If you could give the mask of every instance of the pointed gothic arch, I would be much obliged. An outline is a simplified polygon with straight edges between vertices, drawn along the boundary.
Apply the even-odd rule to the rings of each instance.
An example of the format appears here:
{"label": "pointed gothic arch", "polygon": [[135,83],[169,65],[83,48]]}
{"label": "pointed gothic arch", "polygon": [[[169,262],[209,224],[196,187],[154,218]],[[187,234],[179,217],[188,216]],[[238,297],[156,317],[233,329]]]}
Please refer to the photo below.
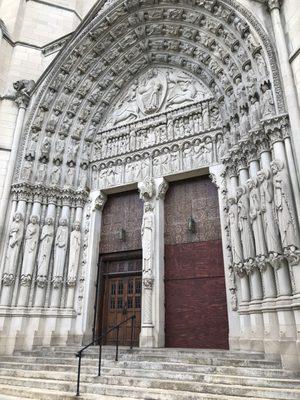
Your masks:
{"label": "pointed gothic arch", "polygon": [[[264,221],[260,214],[258,227],[249,228],[249,219],[240,221],[238,208],[251,206],[255,199],[255,191],[264,191],[256,178],[260,169],[273,169],[290,188],[287,170],[293,167],[292,160],[286,158],[284,145],[289,138],[289,126],[275,53],[271,40],[254,16],[235,0],[117,0],[99,3],[93,10],[93,14],[82,24],[45,73],[36,88],[28,110],[12,187],[10,219],[22,235],[31,223],[29,217],[40,216],[42,230],[52,232],[49,247],[36,244],[34,256],[29,257],[21,241],[14,253],[5,249],[2,302],[5,306],[25,305],[61,308],[56,316],[49,319],[38,335],[45,336],[46,329],[55,333],[57,317],[68,318],[69,327],[64,334],[65,341],[70,332],[81,337],[90,329],[86,306],[92,300],[91,290],[96,262],[97,240],[89,235],[92,230],[97,231],[106,197],[103,191],[136,187],[143,181],[141,195],[147,203],[152,200],[161,213],[161,202],[167,189],[166,177],[197,170],[209,170],[219,190],[224,255],[227,274],[228,297],[235,320],[241,321],[241,329],[235,328],[231,347],[267,350],[258,327],[263,323],[261,315],[256,321],[257,339],[251,337],[249,310],[242,307],[250,301],[249,286],[260,297],[264,291],[254,285],[274,279],[278,266],[282,274],[288,277],[288,269],[299,262],[298,222],[293,200],[289,197],[287,207],[290,214],[285,216],[293,229],[285,236],[281,225],[274,241],[249,256],[248,240],[258,244]],[[71,230],[80,246],[80,256],[70,263],[68,238]],[[167,94],[171,87],[176,89],[178,103],[167,108]],[[278,277],[278,293],[290,296],[284,276]],[[238,222],[244,222],[252,233],[246,241],[241,236]],[[18,285],[22,288],[23,298],[12,305],[14,288]],[[237,186],[249,185],[248,199],[237,193]],[[180,75],[186,87],[198,88],[195,95],[179,86]],[[142,80],[151,71],[148,79],[153,85],[144,84],[145,98],[141,93]],[[276,179],[266,172],[264,180],[271,188]],[[81,224],[81,236],[77,230],[78,220]],[[148,289],[154,283],[147,277]],[[50,249],[55,240],[56,253]],[[35,271],[36,264],[45,268]],[[196,97],[201,89],[203,98]],[[41,247],[45,261],[41,262]],[[157,83],[157,94],[152,90]]]}

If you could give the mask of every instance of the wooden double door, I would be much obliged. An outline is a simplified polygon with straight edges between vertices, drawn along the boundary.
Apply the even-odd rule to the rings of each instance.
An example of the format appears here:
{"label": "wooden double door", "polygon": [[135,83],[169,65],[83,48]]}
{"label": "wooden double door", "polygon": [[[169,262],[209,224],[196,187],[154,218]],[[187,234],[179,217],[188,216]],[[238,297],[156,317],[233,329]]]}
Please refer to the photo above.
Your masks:
{"label": "wooden double door", "polygon": [[[132,316],[135,315],[133,335],[133,344],[138,346],[141,323],[141,307],[142,275],[141,275],[142,261],[140,255],[134,254],[134,258],[125,255],[115,256],[111,259],[106,257],[102,258],[99,266],[102,271],[100,279],[102,283],[100,289],[100,298],[98,310],[99,316],[97,326],[97,337],[103,332],[106,332],[113,327]],[[119,345],[130,345],[131,339],[132,322],[131,320],[120,326],[119,335]],[[106,336],[103,344],[114,344],[116,340],[116,330]]]}

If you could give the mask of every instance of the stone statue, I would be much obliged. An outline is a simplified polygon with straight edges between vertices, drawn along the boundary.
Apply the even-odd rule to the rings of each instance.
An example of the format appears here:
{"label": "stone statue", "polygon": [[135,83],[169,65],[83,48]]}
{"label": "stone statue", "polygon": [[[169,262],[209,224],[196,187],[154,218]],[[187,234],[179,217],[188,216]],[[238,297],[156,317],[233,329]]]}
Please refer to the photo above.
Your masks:
{"label": "stone statue", "polygon": [[241,236],[242,245],[244,258],[245,260],[254,259],[255,257],[255,251],[253,235],[251,227],[250,216],[250,211],[248,195],[245,186],[241,186],[237,188],[238,204],[237,202],[238,210],[238,224]]}
{"label": "stone statue", "polygon": [[53,241],[54,239],[54,223],[53,218],[49,217],[50,218],[46,218],[45,224],[42,229],[40,240],[40,244],[38,256],[38,268],[37,273],[38,279],[47,277],[50,259]]}
{"label": "stone statue", "polygon": [[258,129],[260,128],[260,124],[261,114],[260,105],[257,96],[253,95],[254,96],[250,96],[249,116],[249,118],[251,129]]}
{"label": "stone statue", "polygon": [[67,168],[65,180],[65,185],[69,187],[72,187],[74,185],[74,181],[76,173],[75,167],[71,165]]}
{"label": "stone statue", "polygon": [[34,162],[25,160],[21,171],[21,179],[25,181],[29,181],[31,177],[33,168],[33,163]]}
{"label": "stone statue", "polygon": [[256,178],[252,178],[247,181],[247,186],[249,191],[249,195],[250,211],[249,209],[250,218],[254,235],[255,243],[256,255],[259,256],[266,255],[267,251],[264,238],[264,232],[262,219],[262,215],[260,194],[258,186],[257,179]]}
{"label": "stone statue", "polygon": [[275,204],[282,244],[283,248],[286,249],[292,247],[299,248],[299,237],[293,201],[293,197],[289,182],[289,178],[282,160],[275,160],[271,162],[271,169],[273,173],[274,195]]}
{"label": "stone statue", "polygon": [[240,112],[240,135],[241,139],[245,139],[249,137],[250,125],[248,111],[246,107],[241,107]]}
{"label": "stone statue", "polygon": [[143,278],[152,278],[153,270],[153,245],[154,231],[153,233],[154,225],[154,220],[153,207],[150,202],[146,202],[144,208],[144,213],[142,227],[141,231],[142,237],[143,261]]}
{"label": "stone statue", "polygon": [[263,169],[265,170],[258,171],[257,176],[259,184],[260,195],[261,201],[261,208],[263,220],[266,241],[267,247],[269,253],[273,253],[280,254],[282,250],[279,237],[279,233],[277,225],[277,218],[275,209],[274,198],[274,192],[273,183],[271,179],[271,172],[267,169]]}
{"label": "stone statue", "polygon": [[69,285],[71,284],[75,284],[77,277],[78,270],[80,258],[81,240],[81,229],[80,231],[81,226],[80,222],[76,221],[73,226],[73,229],[70,236],[70,252],[69,259],[68,272],[67,281]]}
{"label": "stone statue", "polygon": [[53,280],[57,280],[57,278],[61,278],[63,276],[64,270],[65,261],[67,252],[68,244],[68,237],[69,231],[66,219],[62,218],[61,217],[55,238],[54,251],[54,261],[53,276]]}
{"label": "stone statue", "polygon": [[261,86],[261,93],[262,91],[260,104],[261,106],[261,113],[263,117],[263,118],[267,118],[273,116],[275,112],[275,105],[272,93],[272,91],[267,83],[263,83]]}
{"label": "stone statue", "polygon": [[229,199],[228,197],[228,202],[229,208],[228,213],[230,228],[231,247],[233,264],[237,265],[242,263],[243,261],[243,255],[241,242],[240,235],[238,217],[238,210],[237,199],[234,197],[230,197]]}
{"label": "stone statue", "polygon": [[51,171],[50,176],[50,184],[55,185],[59,185],[61,176],[61,168],[59,159],[56,159],[54,163],[54,165]]}
{"label": "stone statue", "polygon": [[53,160],[54,162],[58,160],[61,163],[63,159],[63,156],[65,148],[65,138],[63,134],[60,134],[55,143],[54,150]]}
{"label": "stone statue", "polygon": [[151,114],[158,111],[160,107],[162,102],[163,90],[163,84],[162,80],[158,77],[158,71],[155,69],[150,69],[141,80],[138,87],[138,95],[137,99],[140,103],[139,106],[144,114]]}
{"label": "stone statue", "polygon": [[14,216],[13,221],[9,230],[9,238],[8,245],[5,262],[5,268],[4,270],[6,274],[11,274],[14,276],[16,272],[17,265],[20,248],[24,233],[24,228],[23,215],[17,211]]}
{"label": "stone statue", "polygon": [[37,216],[33,215],[30,218],[30,222],[27,227],[25,235],[25,241],[23,258],[22,271],[22,275],[26,277],[31,278],[33,271],[35,263],[38,245],[40,228],[39,225],[39,220]]}
{"label": "stone statue", "polygon": [[44,184],[46,179],[47,171],[47,164],[39,163],[38,166],[37,170],[36,179],[37,183],[40,183]]}
{"label": "stone statue", "polygon": [[49,161],[49,157],[51,149],[51,139],[47,136],[45,136],[42,142],[40,152],[40,161],[44,162],[48,162]]}

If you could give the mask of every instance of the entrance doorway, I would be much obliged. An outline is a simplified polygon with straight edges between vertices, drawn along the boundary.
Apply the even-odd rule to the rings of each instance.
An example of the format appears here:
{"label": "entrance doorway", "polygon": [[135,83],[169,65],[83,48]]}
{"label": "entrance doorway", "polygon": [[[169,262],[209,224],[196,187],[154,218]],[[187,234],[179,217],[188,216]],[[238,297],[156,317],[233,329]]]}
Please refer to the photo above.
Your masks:
{"label": "entrance doorway", "polygon": [[[140,199],[137,190],[109,195],[102,214],[102,221],[100,247],[99,251],[98,278],[94,325],[94,338],[98,337],[104,332],[133,315],[136,315],[134,334],[134,344],[138,346],[141,322],[141,288],[142,270],[141,231],[143,212],[143,203]],[[129,345],[131,337],[131,321],[120,328],[119,337],[121,345]],[[113,344],[117,332],[112,332],[103,344]]]}
{"label": "entrance doorway", "polygon": [[179,182],[171,183],[166,196],[165,205],[165,297],[166,305],[165,310],[166,346],[171,347],[196,348],[211,348],[228,349],[228,328],[227,307],[219,211],[217,189],[207,175],[195,179]]}
{"label": "entrance doorway", "polygon": [[[134,332],[133,337],[134,341],[134,345],[138,345],[141,323],[141,305],[142,271],[142,260],[140,251],[133,252],[107,255],[100,257],[99,270],[102,272],[98,282],[99,297],[98,304],[96,308],[96,312],[99,317],[96,320],[96,337],[100,336],[102,332],[106,332],[118,324],[134,315],[136,316],[134,323]],[[131,344],[131,320],[121,325],[119,332],[119,344],[127,346]],[[115,344],[117,332],[113,331],[107,335],[102,344]]]}

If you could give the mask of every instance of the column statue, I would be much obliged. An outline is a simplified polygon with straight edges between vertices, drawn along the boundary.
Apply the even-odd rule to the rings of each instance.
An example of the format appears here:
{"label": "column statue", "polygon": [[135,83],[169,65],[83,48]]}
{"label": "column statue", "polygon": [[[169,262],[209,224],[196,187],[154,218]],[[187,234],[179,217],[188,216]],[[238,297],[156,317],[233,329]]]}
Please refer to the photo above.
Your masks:
{"label": "column statue", "polygon": [[54,239],[54,223],[53,218],[47,218],[43,227],[40,239],[40,244],[38,256],[38,263],[37,280],[38,286],[44,285],[47,278],[50,259],[53,241]]}
{"label": "column statue", "polygon": [[55,239],[54,252],[54,260],[53,279],[53,283],[57,284],[61,283],[63,278],[64,268],[67,251],[68,243],[68,236],[69,232],[67,222],[67,220],[63,218],[60,219]]}
{"label": "column statue", "polygon": [[288,249],[292,247],[299,248],[299,237],[295,212],[293,202],[293,196],[289,182],[289,178],[282,160],[273,160],[270,165],[273,173],[274,194],[275,204],[280,234],[283,248]]}
{"label": "column statue", "polygon": [[252,178],[247,181],[247,185],[249,192],[250,214],[250,218],[254,235],[255,242],[256,254],[258,256],[266,255],[267,251],[265,243],[263,226],[262,219],[262,215],[260,194],[258,186],[257,178]]}
{"label": "column statue", "polygon": [[267,247],[269,253],[274,253],[278,254],[282,253],[282,250],[279,237],[279,233],[277,225],[277,220],[274,201],[274,190],[270,172],[267,168],[262,170],[258,171],[257,176],[259,184],[260,195],[261,199],[261,208],[266,241]]}
{"label": "column statue", "polygon": [[245,186],[241,186],[237,188],[237,195],[238,201],[237,205],[238,209],[238,224],[241,235],[241,238],[244,258],[245,260],[254,259],[255,257],[255,251],[253,235],[251,227],[250,216],[250,211],[248,195]]}
{"label": "column statue", "polygon": [[242,245],[241,244],[240,234],[238,220],[238,210],[237,199],[234,197],[229,197],[228,200],[229,209],[228,211],[230,230],[231,245],[232,257],[233,264],[241,264],[243,261]]}
{"label": "column statue", "polygon": [[153,237],[154,221],[153,206],[148,202],[146,202],[145,205],[143,220],[141,231],[142,238],[143,258],[143,278],[152,278],[153,270]]}
{"label": "column statue", "polygon": [[7,251],[6,255],[4,272],[3,279],[4,283],[10,281],[13,283],[15,277],[17,266],[18,259],[20,248],[24,233],[24,226],[23,215],[17,211],[13,217],[13,221],[10,228],[9,233],[9,238]]}
{"label": "column statue", "polygon": [[32,276],[35,263],[38,245],[40,228],[39,225],[39,220],[37,216],[33,215],[30,218],[30,222],[27,227],[25,235],[25,245],[24,249],[22,270],[21,277],[21,284],[28,285],[28,282],[31,281]]}
{"label": "column statue", "polygon": [[81,226],[80,222],[76,221],[73,226],[73,229],[70,236],[70,250],[68,270],[67,284],[71,286],[75,285],[77,277],[78,270],[80,257],[81,243]]}

